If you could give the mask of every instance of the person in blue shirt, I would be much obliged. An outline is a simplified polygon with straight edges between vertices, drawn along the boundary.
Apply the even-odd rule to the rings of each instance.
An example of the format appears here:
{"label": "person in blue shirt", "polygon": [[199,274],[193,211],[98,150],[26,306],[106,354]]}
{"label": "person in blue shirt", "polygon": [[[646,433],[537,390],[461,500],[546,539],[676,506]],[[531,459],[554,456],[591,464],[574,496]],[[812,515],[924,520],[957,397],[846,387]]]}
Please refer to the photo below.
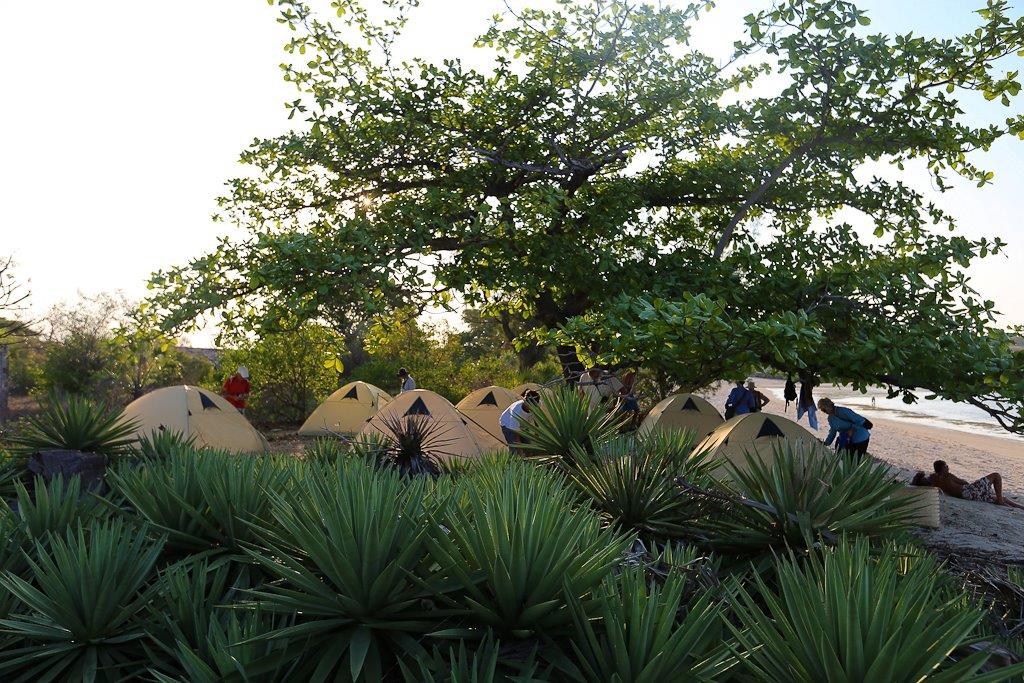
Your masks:
{"label": "person in blue shirt", "polygon": [[746,388],[743,380],[738,380],[735,386],[730,393],[725,403],[726,413],[726,417],[730,418],[735,415],[740,415],[754,412],[756,404],[756,399],[751,391]]}
{"label": "person in blue shirt", "polygon": [[844,449],[864,456],[867,452],[871,434],[870,429],[871,423],[862,416],[848,408],[837,406],[829,398],[823,398],[818,401],[817,408],[826,415],[829,426],[829,432],[824,442],[826,446],[831,445],[836,436],[845,434],[847,438]]}

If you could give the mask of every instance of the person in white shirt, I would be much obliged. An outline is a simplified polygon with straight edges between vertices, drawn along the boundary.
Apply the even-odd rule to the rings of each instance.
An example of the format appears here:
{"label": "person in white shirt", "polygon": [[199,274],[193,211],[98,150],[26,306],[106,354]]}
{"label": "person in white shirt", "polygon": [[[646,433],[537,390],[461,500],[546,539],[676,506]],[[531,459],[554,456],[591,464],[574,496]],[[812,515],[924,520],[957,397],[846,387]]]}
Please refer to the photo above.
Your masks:
{"label": "person in white shirt", "polygon": [[500,424],[504,438],[511,449],[515,451],[514,445],[522,442],[522,438],[519,432],[522,422],[530,417],[531,407],[538,405],[540,400],[540,394],[533,390],[529,390],[524,393],[523,398],[511,404],[500,416]]}
{"label": "person in white shirt", "polygon": [[580,375],[579,386],[584,395],[588,398],[592,406],[605,403],[618,395],[624,385],[613,375],[605,376],[601,367],[593,367]]}
{"label": "person in white shirt", "polygon": [[403,367],[399,369],[397,374],[400,382],[400,393],[403,393],[417,389],[415,381],[406,368]]}

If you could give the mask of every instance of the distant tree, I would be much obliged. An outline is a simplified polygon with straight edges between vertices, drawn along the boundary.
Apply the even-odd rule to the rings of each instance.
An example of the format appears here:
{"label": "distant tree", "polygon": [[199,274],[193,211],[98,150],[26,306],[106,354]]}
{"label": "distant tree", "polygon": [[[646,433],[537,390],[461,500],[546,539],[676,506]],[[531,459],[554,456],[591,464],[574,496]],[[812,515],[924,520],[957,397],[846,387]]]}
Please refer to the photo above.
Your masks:
{"label": "distant tree", "polygon": [[[993,326],[994,305],[975,296],[963,271],[977,259],[1002,251],[1002,240],[959,236],[954,219],[897,176],[907,164],[926,167],[937,190],[946,191],[955,178],[985,186],[993,176],[976,162],[997,140],[1024,132],[1022,115],[981,123],[965,115],[962,99],[976,94],[1009,106],[1021,87],[1005,59],[1024,49],[1024,19],[1011,19],[1005,0],[991,0],[978,14],[978,26],[953,39],[871,33],[867,14],[843,0],[780,0],[746,17],[747,36],[723,64],[689,46],[706,4],[676,7],[623,0],[560,2],[554,10],[499,16],[476,42],[494,55],[494,68],[478,72],[457,61],[395,60],[392,54],[415,0],[388,0],[377,23],[357,0],[337,1],[340,24],[322,21],[301,0],[278,0],[281,21],[293,31],[284,77],[298,87],[290,112],[304,121],[295,132],[254,143],[241,157],[253,173],[232,182],[221,214],[248,235],[188,264],[153,276],[154,302],[169,329],[189,323],[205,312],[219,311],[228,327],[265,328],[290,315],[342,326],[357,318],[451,302],[453,292],[542,334],[567,328],[556,340],[566,376],[579,369],[577,354],[616,357],[628,347],[631,361],[670,364],[684,383],[757,362],[784,370],[803,367],[839,381],[885,384],[913,401],[915,387],[988,406],[1009,428],[1024,428],[1020,415],[1021,361]],[[707,373],[688,370],[688,361],[707,351]],[[858,214],[872,240],[840,220]],[[708,320],[701,326],[685,314],[694,305]],[[936,353],[943,353],[941,372],[926,372]],[[683,313],[673,318],[657,301]]]}
{"label": "distant tree", "polygon": [[264,424],[301,423],[316,405],[339,386],[339,374],[334,364],[345,352],[344,338],[325,326],[308,323],[295,328],[272,332],[255,341],[238,340],[228,346],[222,353],[218,380],[222,381],[236,372],[238,366],[245,366],[249,370],[252,389],[249,401],[251,418]]}

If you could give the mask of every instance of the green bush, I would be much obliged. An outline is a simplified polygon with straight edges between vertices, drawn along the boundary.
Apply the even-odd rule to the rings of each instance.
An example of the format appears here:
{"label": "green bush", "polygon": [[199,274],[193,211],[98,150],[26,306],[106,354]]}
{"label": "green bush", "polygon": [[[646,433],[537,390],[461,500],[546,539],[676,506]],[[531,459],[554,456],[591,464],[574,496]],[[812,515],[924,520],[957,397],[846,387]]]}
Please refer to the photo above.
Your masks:
{"label": "green bush", "polygon": [[264,534],[262,550],[249,552],[275,580],[250,594],[266,611],[286,616],[301,615],[297,624],[270,633],[267,638],[287,641],[296,661],[295,675],[305,680],[351,679],[377,682],[398,656],[424,657],[427,652],[418,639],[436,628],[439,615],[428,610],[424,601],[433,595],[432,583],[427,585],[429,561],[424,516],[424,481],[403,479],[395,471],[370,469],[358,461],[346,461],[333,468],[321,467],[282,494],[271,494],[276,528]]}
{"label": "green bush", "polygon": [[291,476],[289,471],[264,458],[232,455],[215,451],[192,450],[172,454],[158,461],[148,461],[142,466],[128,464],[108,473],[107,480],[113,490],[125,498],[139,517],[147,521],[156,532],[166,536],[168,549],[183,553],[208,551],[242,553],[245,545],[255,539],[254,526],[265,522],[269,516],[271,495],[284,489]]}
{"label": "green bush", "polygon": [[625,532],[635,533],[648,542],[661,541],[693,535],[696,531],[696,523],[707,511],[707,506],[700,498],[683,493],[674,481],[679,476],[693,483],[708,485],[713,464],[704,454],[692,455],[693,434],[670,430],[654,432],[646,437],[619,437],[604,445],[595,459],[579,452],[574,459],[577,465],[567,469],[568,479],[591,503],[607,523]]}
{"label": "green bush", "polygon": [[688,580],[684,573],[672,570],[662,583],[652,582],[643,568],[627,568],[614,577],[607,578],[593,601],[586,608],[579,600],[571,599],[574,629],[570,643],[574,661],[562,663],[570,679],[586,683],[632,681],[636,683],[659,683],[672,680],[712,680],[729,668],[734,662],[731,652],[723,643],[724,632],[723,611],[714,592],[704,589],[691,596],[686,596]]}
{"label": "green bush", "polygon": [[543,394],[539,407],[532,410],[530,419],[521,423],[520,430],[525,442],[521,446],[528,454],[565,465],[572,465],[576,460],[593,458],[599,446],[617,434],[619,429],[617,416],[607,413],[603,406],[592,406],[588,398],[580,392],[566,388],[559,388]]}
{"label": "green bush", "polygon": [[23,484],[17,483],[16,490],[17,514],[29,538],[38,542],[45,542],[51,532],[62,536],[68,529],[84,525],[100,517],[102,512],[96,498],[82,495],[79,477],[73,477],[66,481],[62,477],[56,476],[48,483],[41,477],[36,477],[31,494]]}
{"label": "green bush", "polygon": [[105,405],[79,396],[70,395],[62,399],[53,396],[44,411],[37,415],[29,417],[21,430],[8,439],[14,451],[27,454],[49,449],[66,449],[111,456],[126,454],[130,452],[135,441],[136,422],[124,419],[120,411],[108,410]]}
{"label": "green bush", "polygon": [[892,495],[902,485],[884,465],[843,452],[827,457],[792,446],[776,447],[767,462],[747,456],[744,467],[729,466],[728,495],[738,495],[767,507],[733,503],[706,518],[704,526],[710,536],[711,547],[725,553],[742,556],[764,556],[773,551],[816,547],[824,534],[854,533],[883,538],[897,536],[908,530],[914,502],[910,499]]}
{"label": "green bush", "polygon": [[108,521],[69,531],[34,544],[34,557],[25,579],[9,573],[0,574],[0,587],[12,593],[19,604],[0,624],[12,640],[0,653],[0,673],[11,682],[66,680],[83,681],[111,681],[128,679],[141,674],[145,668],[143,641],[146,637],[148,605],[153,598],[153,572],[162,544],[149,540],[147,531],[120,521]]}
{"label": "green bush", "polygon": [[486,469],[458,480],[450,503],[441,510],[426,530],[427,543],[446,585],[458,586],[459,592],[453,596],[439,595],[459,614],[478,626],[493,628],[500,637],[522,638],[559,633],[571,620],[566,606],[570,598],[587,599],[624,554],[632,539],[603,528],[599,517],[586,509],[575,506],[577,494],[543,471],[524,464],[506,468],[497,460]]}
{"label": "green bush", "polygon": [[942,599],[941,594],[942,571],[934,558],[922,558],[907,566],[898,546],[888,546],[885,552],[874,554],[866,538],[841,541],[838,546],[802,559],[791,557],[776,561],[777,589],[771,587],[759,576],[755,577],[756,592],[736,582],[734,608],[738,624],[729,626],[740,645],[738,654],[747,681],[784,680],[797,682],[884,681],[917,681],[1008,680],[1024,671],[1024,665],[976,676],[990,656],[984,650],[954,662],[947,658],[959,646],[974,643],[973,633],[984,617],[984,611]]}

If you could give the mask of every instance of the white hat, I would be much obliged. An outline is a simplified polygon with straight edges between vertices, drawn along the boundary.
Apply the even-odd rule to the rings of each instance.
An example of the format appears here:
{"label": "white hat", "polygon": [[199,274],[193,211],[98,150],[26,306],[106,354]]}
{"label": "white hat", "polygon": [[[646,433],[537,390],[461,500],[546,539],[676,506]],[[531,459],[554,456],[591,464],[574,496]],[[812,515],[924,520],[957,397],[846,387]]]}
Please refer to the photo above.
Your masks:
{"label": "white hat", "polygon": [[244,366],[239,366],[238,371],[237,369],[237,374],[241,376],[242,378],[247,379],[249,378],[249,373],[248,369]]}

